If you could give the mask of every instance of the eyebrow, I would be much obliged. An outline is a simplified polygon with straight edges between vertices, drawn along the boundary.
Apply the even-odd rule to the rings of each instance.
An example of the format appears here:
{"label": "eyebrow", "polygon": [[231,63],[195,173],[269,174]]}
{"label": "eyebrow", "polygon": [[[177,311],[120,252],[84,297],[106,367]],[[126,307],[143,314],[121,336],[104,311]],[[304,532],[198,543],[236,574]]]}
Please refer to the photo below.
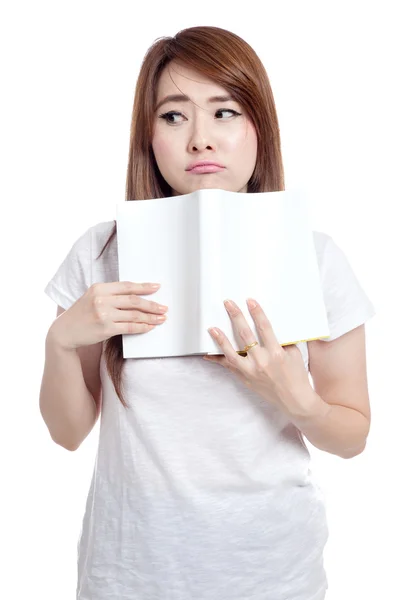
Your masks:
{"label": "eyebrow", "polygon": [[[168,102],[187,102],[191,100],[187,95],[177,94],[173,95],[168,95],[162,100],[158,103],[155,109],[157,111],[164,104]],[[229,101],[234,100],[231,96],[227,95],[216,95],[218,96],[213,96],[208,99],[208,103],[216,103],[225,102]]]}

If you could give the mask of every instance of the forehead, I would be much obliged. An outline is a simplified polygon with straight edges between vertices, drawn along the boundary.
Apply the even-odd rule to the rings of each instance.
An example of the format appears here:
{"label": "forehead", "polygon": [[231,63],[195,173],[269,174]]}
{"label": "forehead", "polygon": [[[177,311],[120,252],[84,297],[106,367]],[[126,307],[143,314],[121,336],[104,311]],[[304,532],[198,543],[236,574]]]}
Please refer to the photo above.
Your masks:
{"label": "forehead", "polygon": [[212,80],[197,71],[172,61],[164,68],[160,76],[157,88],[157,101],[166,95],[183,93],[189,95],[206,96],[226,93],[226,90]]}

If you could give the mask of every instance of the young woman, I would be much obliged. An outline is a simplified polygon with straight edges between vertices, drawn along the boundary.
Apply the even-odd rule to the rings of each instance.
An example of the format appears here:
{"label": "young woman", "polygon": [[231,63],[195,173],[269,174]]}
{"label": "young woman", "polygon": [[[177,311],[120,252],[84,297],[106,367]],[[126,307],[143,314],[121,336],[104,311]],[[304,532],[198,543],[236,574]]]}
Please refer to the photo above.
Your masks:
{"label": "young woman", "polygon": [[[248,322],[234,303],[226,307],[248,356],[238,355],[224,331],[215,337],[222,353],[206,361],[198,356],[149,359],[122,359],[121,334],[142,334],[154,327],[162,327],[168,308],[148,298],[158,287],[146,282],[119,282],[115,221],[94,224],[75,243],[44,291],[58,304],[57,315],[46,336],[46,357],[39,406],[54,442],[75,451],[101,416],[99,445],[79,542],[77,599],[82,600],[323,600],[328,585],[323,563],[323,552],[328,535],[323,496],[309,469],[310,456],[302,435],[318,448],[348,459],[363,451],[371,423],[367,384],[364,324],[375,312],[345,257],[329,235],[313,232],[331,335],[328,339],[280,347],[267,316],[257,302],[248,308],[263,342],[255,345]],[[179,32],[175,37],[158,39],[146,53],[138,79],[132,117],[126,201],[184,195],[198,189],[217,188],[242,193],[284,190],[284,179],[278,122],[273,96],[265,69],[252,48],[237,35],[217,27],[194,27]],[[220,165],[215,168],[194,165],[205,161]]]}

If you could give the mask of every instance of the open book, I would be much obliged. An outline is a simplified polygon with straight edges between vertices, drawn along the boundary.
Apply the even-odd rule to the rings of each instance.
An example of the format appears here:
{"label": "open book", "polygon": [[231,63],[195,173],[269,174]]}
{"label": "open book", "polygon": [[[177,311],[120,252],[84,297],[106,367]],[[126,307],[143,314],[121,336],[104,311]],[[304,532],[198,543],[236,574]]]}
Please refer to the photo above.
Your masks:
{"label": "open book", "polygon": [[167,320],[146,333],[123,335],[123,357],[128,358],[168,357],[202,354],[222,354],[221,349],[207,330],[216,325],[226,334],[235,350],[241,350],[245,344],[236,336],[223,303],[225,299],[232,299],[242,311],[257,341],[262,344],[245,299],[251,297],[260,303],[271,324],[281,346],[330,336],[312,230],[309,223],[306,197],[302,190],[253,193],[232,192],[219,189],[201,189],[185,195],[148,200],[126,201],[117,204],[117,234],[119,281],[156,282],[162,284],[157,292],[142,297],[168,306]]}

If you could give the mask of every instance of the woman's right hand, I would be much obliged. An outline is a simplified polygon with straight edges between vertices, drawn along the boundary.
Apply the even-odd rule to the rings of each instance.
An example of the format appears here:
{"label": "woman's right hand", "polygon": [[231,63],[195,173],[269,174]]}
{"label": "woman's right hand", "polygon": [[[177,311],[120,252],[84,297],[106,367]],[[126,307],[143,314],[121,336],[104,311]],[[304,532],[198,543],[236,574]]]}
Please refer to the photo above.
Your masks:
{"label": "woman's right hand", "polygon": [[154,284],[147,283],[119,282],[95,283],[68,309],[56,318],[49,330],[51,337],[65,349],[73,349],[98,343],[118,334],[134,334],[147,332],[165,321],[168,307],[142,298],[138,295],[152,294],[158,290],[160,286],[153,288]]}

